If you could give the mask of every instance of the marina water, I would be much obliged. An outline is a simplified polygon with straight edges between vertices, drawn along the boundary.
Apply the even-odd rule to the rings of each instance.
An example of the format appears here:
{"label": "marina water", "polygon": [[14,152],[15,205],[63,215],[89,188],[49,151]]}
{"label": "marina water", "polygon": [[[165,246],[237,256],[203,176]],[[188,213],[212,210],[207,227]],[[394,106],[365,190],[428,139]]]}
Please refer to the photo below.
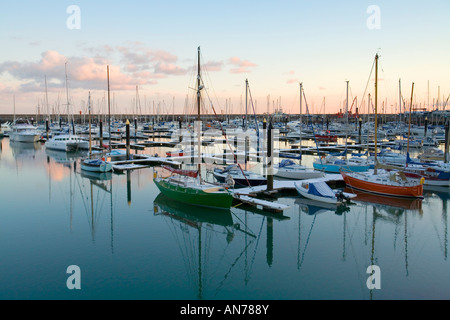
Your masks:
{"label": "marina water", "polygon": [[[450,197],[449,188],[424,189],[424,200],[397,200],[379,197],[360,198],[344,209],[335,210],[313,206],[295,193],[282,195],[277,201],[291,207],[282,214],[271,214],[254,208],[239,206],[224,214],[177,204],[161,196],[153,181],[153,167],[126,173],[88,174],[81,172],[79,165],[82,154],[70,154],[47,151],[41,143],[32,144],[14,143],[5,138],[1,141],[0,166],[0,299],[138,299],[161,300],[275,300],[352,299],[362,300],[399,299],[450,299],[450,263],[448,257],[448,204]],[[67,282],[71,274],[66,271],[69,266],[79,266],[81,290],[69,290]],[[380,268],[380,289],[369,289],[367,268],[373,264]],[[165,148],[152,148],[151,153],[165,154]]]}

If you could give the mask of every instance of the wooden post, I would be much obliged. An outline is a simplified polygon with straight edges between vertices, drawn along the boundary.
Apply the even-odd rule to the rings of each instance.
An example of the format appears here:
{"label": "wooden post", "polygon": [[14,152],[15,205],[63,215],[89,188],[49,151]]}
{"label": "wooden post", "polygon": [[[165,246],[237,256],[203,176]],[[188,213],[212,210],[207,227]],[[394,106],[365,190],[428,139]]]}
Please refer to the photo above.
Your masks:
{"label": "wooden post", "polygon": [[49,121],[50,120],[46,119],[46,140],[50,139],[49,138]]}
{"label": "wooden post", "polygon": [[127,160],[130,160],[130,123],[127,119],[126,124],[126,154]]}
{"label": "wooden post", "polygon": [[359,144],[362,144],[362,118],[359,118]]}
{"label": "wooden post", "polygon": [[99,134],[100,144],[100,148],[103,148],[103,123],[101,119],[100,118],[99,125]]}
{"label": "wooden post", "polygon": [[448,155],[449,137],[449,123],[447,119],[445,126],[445,151],[444,162],[447,163],[448,163]]}
{"label": "wooden post", "polygon": [[269,123],[268,132],[268,139],[267,144],[268,142],[267,149],[268,166],[267,183],[267,191],[272,191],[273,189],[273,135],[273,127],[272,122]]}

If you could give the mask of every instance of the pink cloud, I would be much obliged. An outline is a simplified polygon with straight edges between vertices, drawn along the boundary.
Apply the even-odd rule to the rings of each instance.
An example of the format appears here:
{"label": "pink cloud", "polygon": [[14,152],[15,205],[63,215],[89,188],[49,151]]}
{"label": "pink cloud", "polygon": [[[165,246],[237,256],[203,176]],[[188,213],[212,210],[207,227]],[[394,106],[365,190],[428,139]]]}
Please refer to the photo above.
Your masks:
{"label": "pink cloud", "polygon": [[[105,89],[107,86],[107,66],[110,62],[105,59],[100,58],[72,57],[69,58],[55,51],[49,50],[41,54],[41,60],[37,62],[7,62],[0,64],[0,74],[7,72],[21,82],[20,91],[24,92],[43,91],[44,76],[55,86],[54,82],[61,84],[65,83],[66,64],[67,62],[67,74],[69,81],[70,88],[75,89],[79,88],[86,89]],[[131,88],[138,84],[142,85],[148,83],[147,79],[126,74],[122,72],[119,66],[110,65],[110,78],[115,83],[114,90],[126,90]]]}
{"label": "pink cloud", "polygon": [[247,73],[251,72],[251,69],[249,69],[257,66],[257,65],[247,60],[243,60],[243,62],[240,58],[236,57],[233,57],[229,59],[229,63],[235,67],[229,70],[231,71],[229,72],[238,74],[239,73]]}
{"label": "pink cloud", "polygon": [[296,83],[296,84],[300,82],[299,81],[296,77],[295,79],[289,79],[287,80],[287,84],[291,84]]}

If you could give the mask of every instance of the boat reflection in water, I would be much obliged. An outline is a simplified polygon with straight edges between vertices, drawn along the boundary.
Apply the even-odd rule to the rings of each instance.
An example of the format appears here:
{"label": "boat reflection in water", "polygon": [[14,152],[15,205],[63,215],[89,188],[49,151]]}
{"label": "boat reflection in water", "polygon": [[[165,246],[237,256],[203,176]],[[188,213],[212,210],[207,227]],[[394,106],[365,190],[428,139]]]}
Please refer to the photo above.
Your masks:
{"label": "boat reflection in water", "polygon": [[411,210],[422,211],[422,199],[418,198],[403,198],[384,196],[377,195],[361,191],[346,188],[347,191],[351,190],[358,196],[352,200],[356,202],[360,201],[361,202],[369,203],[389,207],[394,208],[398,208],[406,210]]}
{"label": "boat reflection in water", "polygon": [[83,178],[86,178],[93,181],[108,181],[112,180],[112,172],[97,172],[87,171],[81,170],[81,173],[80,173]]}
{"label": "boat reflection in water", "polygon": [[[217,210],[179,203],[172,200],[163,194],[159,194],[154,202],[154,214],[167,217],[172,233],[179,243],[186,269],[188,277],[194,284],[196,292],[196,298],[200,300],[204,298],[205,292],[207,288],[205,284],[211,285],[221,277],[215,277],[222,272],[226,275],[218,282],[217,287],[214,291],[216,296],[217,295],[233,268],[256,237],[243,229],[241,230],[240,224],[234,224],[230,210]],[[237,232],[242,232],[249,236],[251,239],[245,247],[243,252],[240,248],[236,259],[232,260],[229,264],[225,261],[225,256],[235,256],[235,253],[229,253],[234,248],[231,244]],[[206,278],[212,274],[216,275],[212,278]],[[214,272],[208,272],[208,270],[214,270]],[[239,246],[238,242],[235,246]]]}
{"label": "boat reflection in water", "polygon": [[181,221],[191,226],[201,228],[202,223],[206,223],[212,226],[233,227],[233,221],[230,210],[216,210],[209,208],[186,204],[175,201],[161,193],[157,197],[154,202],[154,211],[155,215],[164,215]]}
{"label": "boat reflection in water", "polygon": [[317,201],[305,198],[298,198],[294,203],[299,205],[301,212],[305,213],[309,215],[316,215],[328,212],[329,213],[334,213],[339,215],[350,210],[349,206],[345,206]]}

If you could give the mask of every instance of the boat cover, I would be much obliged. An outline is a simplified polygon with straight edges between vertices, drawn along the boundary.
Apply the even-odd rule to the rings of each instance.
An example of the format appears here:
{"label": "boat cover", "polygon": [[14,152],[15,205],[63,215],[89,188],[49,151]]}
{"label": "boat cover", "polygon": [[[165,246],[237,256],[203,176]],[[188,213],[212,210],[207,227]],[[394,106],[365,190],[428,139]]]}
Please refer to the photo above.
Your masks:
{"label": "boat cover", "polygon": [[279,165],[279,168],[282,168],[288,166],[295,165],[295,162],[291,160],[287,159],[283,160],[282,160]]}
{"label": "boat cover", "polygon": [[167,166],[163,166],[161,167],[173,173],[175,173],[181,175],[190,177],[197,178],[198,174],[198,171],[192,170],[185,170],[177,169]]}
{"label": "boat cover", "polygon": [[332,189],[324,182],[320,181],[320,182],[309,183],[308,193],[313,195],[331,198],[335,198],[336,196]]}
{"label": "boat cover", "polygon": [[87,165],[95,166],[94,165],[100,166],[104,161],[100,159],[95,159],[91,160],[86,160],[83,162]]}

